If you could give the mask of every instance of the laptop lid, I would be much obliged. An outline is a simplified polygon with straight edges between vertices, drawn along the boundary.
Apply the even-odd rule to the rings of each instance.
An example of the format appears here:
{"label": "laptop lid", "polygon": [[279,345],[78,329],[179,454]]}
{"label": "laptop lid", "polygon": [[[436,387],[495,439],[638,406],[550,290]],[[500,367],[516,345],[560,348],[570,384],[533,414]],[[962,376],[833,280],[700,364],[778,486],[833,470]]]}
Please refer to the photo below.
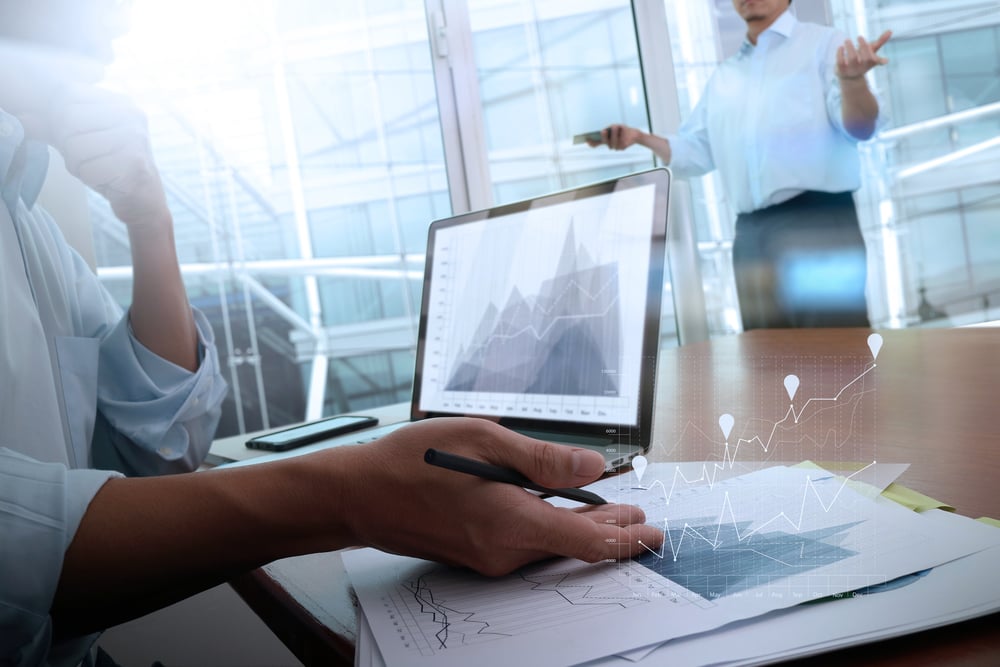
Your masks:
{"label": "laptop lid", "polygon": [[616,465],[649,448],[651,442],[655,371],[658,348],[670,172],[660,168],[435,221],[429,227],[411,411],[412,420],[441,416],[474,416],[492,418],[509,428],[543,439],[602,449]]}

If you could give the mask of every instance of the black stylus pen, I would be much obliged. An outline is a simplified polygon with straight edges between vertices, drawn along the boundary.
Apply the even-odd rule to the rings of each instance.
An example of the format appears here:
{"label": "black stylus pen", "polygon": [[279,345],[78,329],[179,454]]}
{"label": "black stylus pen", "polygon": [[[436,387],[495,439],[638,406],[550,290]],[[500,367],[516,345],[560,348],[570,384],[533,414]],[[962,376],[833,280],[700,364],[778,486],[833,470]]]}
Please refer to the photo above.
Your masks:
{"label": "black stylus pen", "polygon": [[432,449],[427,449],[424,456],[425,462],[432,465],[476,476],[488,480],[516,485],[528,489],[584,503],[596,505],[608,503],[603,498],[592,492],[575,488],[549,488],[536,484],[523,475],[516,471],[457,455]]}

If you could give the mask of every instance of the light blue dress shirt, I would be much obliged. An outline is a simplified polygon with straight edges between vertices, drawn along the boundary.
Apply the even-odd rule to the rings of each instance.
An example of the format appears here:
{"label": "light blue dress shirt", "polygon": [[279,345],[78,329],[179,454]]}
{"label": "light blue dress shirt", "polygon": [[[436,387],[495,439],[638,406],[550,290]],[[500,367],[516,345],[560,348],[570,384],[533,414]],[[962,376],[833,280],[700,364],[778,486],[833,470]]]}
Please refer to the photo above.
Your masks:
{"label": "light blue dress shirt", "polygon": [[0,299],[0,665],[74,665],[80,662],[95,637],[53,644],[50,612],[64,557],[90,501],[109,478],[120,475],[152,475],[193,470],[202,461],[212,441],[227,387],[221,376],[211,328],[202,312],[194,311],[200,342],[200,367],[194,374],[153,354],[132,336],[127,318],[83,260],[66,243],[50,215],[33,205],[45,176],[48,154],[45,146],[26,140],[18,120],[0,110]]}
{"label": "light blue dress shirt", "polygon": [[848,36],[832,28],[799,21],[788,10],[758,37],[756,46],[745,40],[739,53],[719,64],[691,116],[681,125],[677,134],[668,136],[672,154],[670,166],[678,177],[699,176],[718,168],[725,192],[736,213],[747,213],[791,199],[804,191],[845,192],[857,190],[861,183],[857,140],[845,130],[841,110],[842,93],[835,72],[837,50]]}

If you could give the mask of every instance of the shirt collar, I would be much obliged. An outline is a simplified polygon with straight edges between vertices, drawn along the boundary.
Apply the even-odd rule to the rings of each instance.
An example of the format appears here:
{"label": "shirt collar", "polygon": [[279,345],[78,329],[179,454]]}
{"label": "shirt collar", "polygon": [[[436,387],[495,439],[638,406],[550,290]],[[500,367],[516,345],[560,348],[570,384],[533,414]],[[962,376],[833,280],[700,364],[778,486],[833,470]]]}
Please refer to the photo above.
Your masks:
{"label": "shirt collar", "polygon": [[45,144],[32,140],[25,140],[23,127],[16,117],[0,109],[0,193],[9,210],[14,211],[20,198],[29,209],[34,205],[45,179],[48,165],[48,150]]}
{"label": "shirt collar", "polygon": [[[787,39],[791,36],[799,22],[795,15],[788,9],[777,18],[774,23],[765,30],[758,38],[758,44],[762,35],[773,32]],[[745,35],[738,55],[742,58],[750,55],[755,47]]]}

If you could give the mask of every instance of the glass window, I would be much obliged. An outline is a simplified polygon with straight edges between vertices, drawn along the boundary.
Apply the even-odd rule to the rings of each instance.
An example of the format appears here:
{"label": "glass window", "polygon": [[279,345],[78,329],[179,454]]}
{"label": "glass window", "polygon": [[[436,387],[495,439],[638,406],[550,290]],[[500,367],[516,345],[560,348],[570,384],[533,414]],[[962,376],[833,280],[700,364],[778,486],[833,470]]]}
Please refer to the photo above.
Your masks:
{"label": "glass window", "polygon": [[1000,299],[1000,284],[996,268],[1000,239],[994,231],[996,216],[995,164],[1000,157],[1000,105],[1000,81],[996,75],[996,63],[1000,61],[1000,14],[973,0],[959,0],[947,3],[832,0],[836,24],[852,35],[872,25],[871,35],[891,27],[895,37],[883,48],[890,64],[874,71],[889,114],[890,127],[868,148],[874,158],[864,186],[876,204],[861,211],[863,226],[900,250],[898,275],[885,274],[885,283],[875,289],[900,296],[898,313],[889,310],[882,297],[872,323],[896,326],[956,324],[1000,317],[1000,312],[988,303]]}
{"label": "glass window", "polygon": [[[134,4],[131,32],[119,42],[117,63],[109,72],[109,84],[130,92],[148,113],[154,148],[173,210],[179,254],[192,301],[212,322],[231,386],[218,436],[305,419],[310,377],[318,348],[330,358],[323,410],[337,412],[406,399],[411,379],[422,260],[428,223],[451,213],[423,0],[337,2],[252,0],[145,0]],[[95,197],[95,242],[108,287],[126,304],[130,296],[126,272],[114,270],[131,262],[123,229]],[[378,338],[381,348],[373,349],[364,341]],[[177,49],[176,35],[184,34],[184,49]],[[189,16],[203,17],[193,28]]]}
{"label": "glass window", "polygon": [[502,203],[652,167],[653,157],[647,150],[614,154],[571,143],[574,135],[604,128],[611,123],[623,123],[649,129],[630,1],[606,0],[579,5],[553,0],[472,0],[468,7],[484,120],[490,174],[495,202]]}
{"label": "glass window", "polygon": [[[108,83],[128,91],[149,114],[152,139],[174,215],[179,254],[193,302],[210,317],[232,385],[219,435],[276,426],[308,417],[306,405],[317,405],[311,380],[314,369],[326,369],[327,383],[320,403],[324,412],[337,412],[408,399],[428,224],[452,213],[431,49],[424,0],[393,0],[340,2],[251,0],[147,0],[135,3],[131,32],[118,43],[119,56]],[[650,153],[617,154],[572,144],[573,135],[618,122],[649,127],[629,1],[605,0],[581,6],[551,0],[481,0],[469,6],[482,101],[492,191],[497,201],[508,201],[651,167]],[[126,270],[130,259],[125,231],[94,198],[96,244],[105,281],[124,305],[131,296]],[[185,34],[185,49],[176,49],[176,35]],[[186,17],[204,17],[193,28]]]}

